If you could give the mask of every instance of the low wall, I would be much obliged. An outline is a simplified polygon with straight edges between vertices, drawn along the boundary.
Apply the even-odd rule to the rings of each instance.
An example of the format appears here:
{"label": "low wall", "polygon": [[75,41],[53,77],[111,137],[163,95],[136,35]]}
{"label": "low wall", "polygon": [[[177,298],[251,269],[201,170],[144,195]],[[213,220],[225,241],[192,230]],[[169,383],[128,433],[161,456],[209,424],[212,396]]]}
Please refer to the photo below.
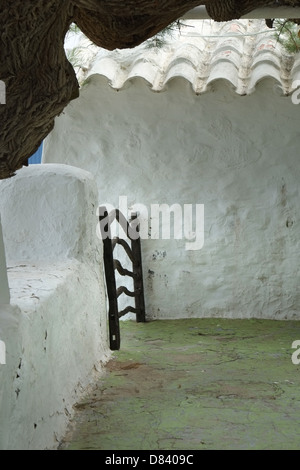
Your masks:
{"label": "low wall", "polygon": [[14,178],[0,182],[0,208],[10,291],[10,304],[0,304],[0,339],[6,344],[6,365],[0,365],[0,449],[55,449],[64,433],[73,409],[74,404],[110,356],[107,339],[106,304],[103,275],[101,244],[96,235],[96,212],[97,190],[94,180],[88,172],[63,165],[36,165],[18,171]]}

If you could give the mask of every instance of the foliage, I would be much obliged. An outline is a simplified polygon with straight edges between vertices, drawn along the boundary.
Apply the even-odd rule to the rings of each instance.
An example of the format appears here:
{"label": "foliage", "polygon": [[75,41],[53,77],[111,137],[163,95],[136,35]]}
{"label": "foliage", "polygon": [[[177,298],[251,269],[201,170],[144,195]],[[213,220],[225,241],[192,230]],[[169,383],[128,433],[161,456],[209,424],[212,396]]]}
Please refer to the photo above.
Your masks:
{"label": "foliage", "polygon": [[80,28],[74,23],[73,22],[70,26],[69,31],[67,32],[77,34],[81,32]]}
{"label": "foliage", "polygon": [[274,30],[275,28],[275,37],[277,40],[283,47],[287,52],[292,53],[296,53],[300,51],[300,43],[299,26],[294,22],[290,20],[286,20],[278,19],[279,20],[274,20],[273,25]]}
{"label": "foliage", "polygon": [[[71,63],[76,73],[79,84],[82,85],[84,81],[86,72],[89,70],[92,61],[96,53],[97,47],[82,33],[80,29],[77,25],[73,23],[70,27],[67,36],[67,41],[65,50],[68,61]],[[79,41],[72,42],[72,38],[79,38]],[[70,42],[68,45],[68,40]]]}
{"label": "foliage", "polygon": [[175,31],[180,33],[181,28],[186,25],[179,20],[176,20],[165,28],[160,32],[156,35],[145,42],[147,48],[162,48],[167,42],[168,37],[173,37]]}

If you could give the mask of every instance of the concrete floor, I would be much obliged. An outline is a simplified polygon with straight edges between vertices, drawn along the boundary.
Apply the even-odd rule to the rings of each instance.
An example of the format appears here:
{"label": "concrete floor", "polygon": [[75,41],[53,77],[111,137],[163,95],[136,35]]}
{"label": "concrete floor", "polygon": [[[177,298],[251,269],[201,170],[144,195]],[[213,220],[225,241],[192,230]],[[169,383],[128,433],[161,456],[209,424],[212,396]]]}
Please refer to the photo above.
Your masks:
{"label": "concrete floor", "polygon": [[192,320],[158,321],[140,324],[131,321],[121,322],[121,349],[107,365],[107,372],[84,400],[76,405],[76,413],[70,425],[70,429],[59,449],[133,450],[270,449],[300,449],[300,365],[294,365],[291,359],[293,352],[292,343],[300,338],[300,322],[284,321],[207,319],[190,319]]}

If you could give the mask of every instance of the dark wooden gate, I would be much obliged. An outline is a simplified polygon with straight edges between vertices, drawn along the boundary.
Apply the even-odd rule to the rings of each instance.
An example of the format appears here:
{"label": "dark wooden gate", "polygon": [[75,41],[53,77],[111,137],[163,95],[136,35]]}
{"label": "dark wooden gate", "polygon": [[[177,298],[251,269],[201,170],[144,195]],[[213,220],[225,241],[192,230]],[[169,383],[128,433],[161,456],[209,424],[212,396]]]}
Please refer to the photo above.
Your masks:
{"label": "dark wooden gate", "polygon": [[[109,306],[109,328],[110,350],[120,350],[120,332],[119,319],[123,316],[130,312],[136,313],[136,322],[145,322],[145,307],[142,268],[141,245],[139,230],[140,227],[136,212],[133,214],[129,222],[117,208],[109,213],[104,205],[99,208],[99,218],[103,247],[104,264]],[[114,258],[113,252],[117,244],[123,247],[132,264],[132,271],[127,270],[121,265],[120,261]],[[130,291],[124,286],[116,287],[115,269],[122,276],[129,276],[133,279],[134,291]],[[130,241],[131,247],[125,239],[117,237],[112,238],[111,233],[111,225],[115,219],[119,223]],[[118,303],[118,298],[122,293],[134,299],[135,306],[128,306],[119,312]]]}

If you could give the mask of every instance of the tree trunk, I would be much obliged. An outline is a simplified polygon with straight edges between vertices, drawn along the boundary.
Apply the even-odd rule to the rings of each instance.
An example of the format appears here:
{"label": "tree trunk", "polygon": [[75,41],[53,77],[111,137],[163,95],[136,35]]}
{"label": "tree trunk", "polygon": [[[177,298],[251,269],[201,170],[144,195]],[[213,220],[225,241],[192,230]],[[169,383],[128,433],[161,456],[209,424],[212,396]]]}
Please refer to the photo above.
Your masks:
{"label": "tree trunk", "polygon": [[[66,59],[64,48],[64,37],[71,23],[76,22],[83,32],[98,46],[111,50],[117,48],[134,47],[155,34],[189,10],[196,6],[205,4],[211,17],[219,21],[224,21],[237,18],[258,7],[273,4],[272,0],[174,0],[1,0],[0,13],[0,46],[1,54],[0,77],[6,88],[6,104],[0,104],[0,121],[1,125],[0,148],[0,179],[12,176],[38,148],[41,142],[53,128],[55,118],[71,100],[78,96],[78,85],[73,68]],[[279,2],[286,5],[300,5],[300,0],[288,0]]]}
{"label": "tree trunk", "polygon": [[73,9],[68,1],[50,0],[2,0],[0,15],[0,46],[1,54],[0,79],[4,81],[6,86],[6,104],[0,105],[1,136],[0,141],[0,178],[5,178],[13,175],[37,149],[41,142],[51,130],[54,123],[54,119],[72,99],[78,96],[78,85],[73,68],[66,58],[64,50],[64,38],[73,17]]}

